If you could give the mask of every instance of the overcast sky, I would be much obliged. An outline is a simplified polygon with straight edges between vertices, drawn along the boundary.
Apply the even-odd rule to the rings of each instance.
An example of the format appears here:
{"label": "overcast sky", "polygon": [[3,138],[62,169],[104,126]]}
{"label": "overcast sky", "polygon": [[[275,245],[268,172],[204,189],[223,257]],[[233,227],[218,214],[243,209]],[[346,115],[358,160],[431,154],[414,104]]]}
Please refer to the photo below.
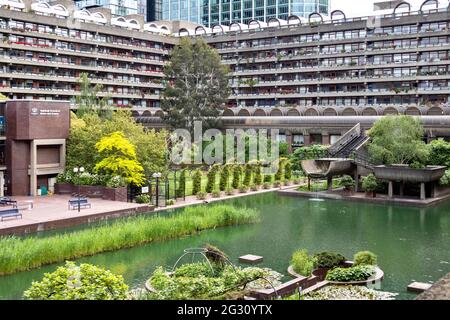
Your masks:
{"label": "overcast sky", "polygon": [[[340,9],[345,13],[347,17],[364,16],[370,15],[373,11],[373,4],[376,2],[383,1],[385,0],[331,0],[331,10]],[[408,1],[412,6],[412,11],[417,11],[424,0],[412,0]],[[440,6],[443,7],[448,5],[448,0],[440,0]],[[426,6],[429,8],[432,8],[432,4]]]}

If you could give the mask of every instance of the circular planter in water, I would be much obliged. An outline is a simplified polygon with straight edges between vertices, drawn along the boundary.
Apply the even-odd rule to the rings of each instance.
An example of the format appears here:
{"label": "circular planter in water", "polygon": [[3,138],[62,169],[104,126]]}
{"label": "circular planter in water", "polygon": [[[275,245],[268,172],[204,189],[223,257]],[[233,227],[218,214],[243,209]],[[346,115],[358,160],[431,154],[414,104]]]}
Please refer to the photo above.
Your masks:
{"label": "circular planter in water", "polygon": [[[331,281],[327,280],[329,284],[336,285],[365,285],[374,284],[380,282],[384,277],[384,273],[378,266],[374,266],[375,270],[375,274],[366,280],[356,281],[340,282],[342,281]],[[325,279],[327,274],[330,269],[328,268],[319,268],[314,270],[313,270],[312,274],[318,277],[319,277],[320,281],[326,280]],[[348,268],[353,266],[355,262],[351,261],[345,261],[340,267],[344,268]]]}
{"label": "circular planter in water", "polygon": [[[384,277],[384,272],[377,266],[375,266],[375,274],[366,280],[358,281],[343,282],[333,281],[328,281],[329,284],[338,285],[365,285],[374,284],[380,282]],[[328,272],[331,268],[317,268],[312,271],[312,276],[317,277],[319,282],[324,281]],[[293,271],[293,267],[294,266],[290,265],[287,270],[289,275],[294,278],[305,277]],[[351,267],[354,263],[351,261],[346,261],[339,267],[346,268]]]}
{"label": "circular planter in water", "polygon": [[379,283],[384,277],[384,273],[378,266],[374,266],[375,270],[375,274],[366,280],[356,281],[343,282],[335,281],[328,281],[329,284],[336,285],[355,285],[357,286],[374,284]]}

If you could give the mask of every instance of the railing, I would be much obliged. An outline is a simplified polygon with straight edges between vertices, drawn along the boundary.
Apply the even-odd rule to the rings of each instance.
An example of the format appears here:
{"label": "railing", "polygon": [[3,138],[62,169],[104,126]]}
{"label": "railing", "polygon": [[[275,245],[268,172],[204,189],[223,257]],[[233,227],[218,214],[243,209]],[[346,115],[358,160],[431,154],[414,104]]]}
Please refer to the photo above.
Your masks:
{"label": "railing", "polygon": [[352,140],[359,136],[360,136],[361,132],[360,124],[358,122],[353,128],[348,131],[335,142],[328,150],[330,155],[334,155],[338,153],[340,151]]}

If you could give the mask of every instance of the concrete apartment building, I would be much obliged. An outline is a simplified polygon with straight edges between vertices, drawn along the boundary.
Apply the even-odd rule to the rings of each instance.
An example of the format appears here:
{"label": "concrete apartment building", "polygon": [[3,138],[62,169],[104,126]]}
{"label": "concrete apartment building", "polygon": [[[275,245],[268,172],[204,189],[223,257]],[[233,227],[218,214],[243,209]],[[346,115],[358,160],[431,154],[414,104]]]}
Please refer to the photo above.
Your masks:
{"label": "concrete apartment building", "polygon": [[439,8],[436,1],[426,0],[417,12],[406,3],[399,3],[392,9],[392,13],[376,17],[346,18],[344,13],[337,10],[331,13],[328,20],[317,13],[310,14],[307,21],[291,14],[286,20],[274,18],[265,23],[253,19],[246,25],[232,22],[229,26],[215,25],[209,28],[191,23],[163,21],[144,23],[143,17],[136,15],[113,17],[107,9],[77,10],[70,0],[57,0],[50,3],[15,0],[0,0],[0,91],[10,99],[61,100],[71,101],[79,91],[78,78],[81,72],[88,72],[92,82],[105,85],[100,96],[109,96],[111,104],[117,107],[132,107],[137,120],[150,127],[162,128],[159,105],[163,75],[162,71],[172,47],[177,44],[181,36],[201,37],[218,50],[223,62],[230,66],[232,93],[223,115],[226,127],[280,128],[280,137],[294,146],[315,143],[331,143],[357,123],[366,129],[380,116],[390,114],[406,114],[422,116],[429,140],[438,137],[450,137],[449,107],[450,97],[450,15],[449,8]]}

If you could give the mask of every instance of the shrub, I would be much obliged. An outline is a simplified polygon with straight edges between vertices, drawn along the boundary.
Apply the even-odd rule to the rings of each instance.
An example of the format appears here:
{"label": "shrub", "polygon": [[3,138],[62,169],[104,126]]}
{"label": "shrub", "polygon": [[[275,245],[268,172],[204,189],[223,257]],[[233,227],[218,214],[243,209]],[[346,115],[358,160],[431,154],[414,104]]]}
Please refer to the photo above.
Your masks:
{"label": "shrub", "polygon": [[447,170],[443,176],[441,178],[439,182],[440,185],[442,186],[446,186],[450,185],[450,170]]}
{"label": "shrub", "polygon": [[177,192],[177,197],[179,197],[180,198],[185,196],[186,184],[186,180],[187,170],[185,169],[184,168],[181,172],[179,180],[178,188],[176,192]]}
{"label": "shrub", "polygon": [[253,191],[258,191],[259,190],[259,186],[255,184],[253,184],[250,186],[250,190]]}
{"label": "shrub", "polygon": [[215,198],[219,198],[221,197],[221,193],[220,190],[214,190],[212,193],[212,197]]}
{"label": "shrub", "polygon": [[281,187],[281,182],[279,181],[275,181],[273,185],[276,189],[277,188]]}
{"label": "shrub", "polygon": [[240,193],[247,193],[248,191],[248,187],[244,185],[240,187],[239,190]]}
{"label": "shrub", "polygon": [[192,193],[193,195],[197,195],[200,191],[201,193],[201,187],[202,175],[201,171],[197,169],[197,170],[194,171],[193,178],[193,189]]}
{"label": "shrub", "polygon": [[369,192],[376,192],[376,191],[378,188],[378,183],[376,178],[373,174],[369,174],[369,175],[363,178],[362,181],[362,187],[364,191]]}
{"label": "shrub", "polygon": [[43,280],[39,282],[34,281],[29,289],[23,293],[26,299],[38,300],[126,300],[128,287],[125,283],[122,276],[116,275],[105,269],[89,264],[82,264],[78,267],[72,262],[66,262],[65,266],[58,267],[57,270],[51,273],[45,273]]}
{"label": "shrub", "polygon": [[115,177],[111,177],[106,183],[106,186],[110,188],[114,188],[125,187],[126,185],[126,181],[120,176],[113,176]]}
{"label": "shrub", "polygon": [[169,275],[162,267],[157,268],[149,280],[149,282],[156,292],[150,295],[152,299],[171,300],[202,299],[227,299],[228,295],[241,298],[245,295],[247,285],[259,279],[268,277],[272,274],[270,270],[251,267],[247,268],[233,267],[227,265],[223,267],[217,268],[218,264],[212,264],[213,270],[208,263],[200,262],[181,266],[175,271],[173,275]]}
{"label": "shrub", "polygon": [[229,181],[230,169],[229,165],[224,165],[222,168],[220,176],[220,180],[219,185],[220,191],[225,191],[228,186]]}
{"label": "shrub", "polygon": [[68,170],[67,170],[63,172],[58,174],[56,180],[57,183],[66,183],[70,184],[74,183],[74,178],[72,172]]}
{"label": "shrub", "polygon": [[173,206],[175,204],[175,200],[171,199],[170,199],[166,201],[166,206]]}
{"label": "shrub", "polygon": [[261,170],[262,171],[261,165],[259,163],[255,165],[254,170],[254,184],[257,186],[261,186],[263,178],[262,174]]}
{"label": "shrub", "polygon": [[346,268],[336,268],[331,270],[327,273],[326,280],[331,281],[345,282],[356,281],[363,281],[368,279],[375,274],[375,270],[373,266],[363,265],[359,265],[354,267]]}
{"label": "shrub", "polygon": [[229,196],[234,195],[234,189],[232,188],[226,188],[225,193],[225,194]]}
{"label": "shrub", "polygon": [[346,259],[344,256],[338,253],[328,252],[322,252],[314,255],[315,263],[316,263],[315,267],[318,268],[333,268],[338,266],[342,264]]}
{"label": "shrub", "polygon": [[238,208],[228,205],[201,205],[184,208],[179,214],[169,216],[139,217],[133,217],[122,219],[106,224],[67,233],[52,234],[45,237],[31,236],[25,238],[7,237],[0,237],[0,275],[10,274],[15,272],[29,270],[44,265],[93,255],[98,253],[117,250],[147,243],[172,239],[193,234],[208,229],[256,222],[259,220],[257,211],[247,208]]}
{"label": "shrub", "polygon": [[216,182],[216,177],[218,169],[218,165],[213,165],[210,169],[207,175],[207,180],[206,191],[207,193],[211,193],[213,190],[215,186]]}
{"label": "shrub", "polygon": [[340,184],[342,186],[347,190],[351,190],[354,187],[355,183],[352,177],[348,175],[344,175],[341,179]]}
{"label": "shrub", "polygon": [[271,188],[271,187],[270,183],[265,182],[263,185],[263,189],[267,190]]}
{"label": "shrub", "polygon": [[205,200],[207,197],[207,193],[201,191],[197,193],[196,196],[198,200]]}
{"label": "shrub", "polygon": [[252,178],[253,166],[251,164],[247,163],[245,166],[245,173],[244,178],[243,185],[248,187],[249,186],[250,186]]}
{"label": "shrub", "polygon": [[430,150],[428,164],[433,165],[445,166],[450,167],[450,143],[441,139],[437,139],[439,140],[434,140],[427,146]]}
{"label": "shrub", "polygon": [[135,197],[135,202],[138,203],[142,204],[146,203],[150,203],[151,202],[151,198],[150,195],[146,194],[142,194]]}
{"label": "shrub", "polygon": [[360,251],[354,255],[354,264],[357,265],[377,265],[377,256],[373,253],[369,251]]}
{"label": "shrub", "polygon": [[238,189],[240,185],[241,169],[242,168],[238,165],[235,165],[233,168],[233,177],[232,186],[234,189]]}
{"label": "shrub", "polygon": [[276,173],[275,174],[274,178],[276,182],[281,181],[283,176],[284,166],[284,161],[280,159],[278,165],[278,169]]}
{"label": "shrub", "polygon": [[286,181],[290,181],[292,178],[292,165],[290,161],[286,161],[285,167],[284,170],[285,170],[284,172],[284,176]]}
{"label": "shrub", "polygon": [[298,274],[308,277],[310,276],[313,269],[314,269],[314,265],[315,263],[313,258],[309,257],[307,250],[303,249],[302,250],[298,250],[294,252],[292,256],[291,263],[292,266],[294,271]]}

